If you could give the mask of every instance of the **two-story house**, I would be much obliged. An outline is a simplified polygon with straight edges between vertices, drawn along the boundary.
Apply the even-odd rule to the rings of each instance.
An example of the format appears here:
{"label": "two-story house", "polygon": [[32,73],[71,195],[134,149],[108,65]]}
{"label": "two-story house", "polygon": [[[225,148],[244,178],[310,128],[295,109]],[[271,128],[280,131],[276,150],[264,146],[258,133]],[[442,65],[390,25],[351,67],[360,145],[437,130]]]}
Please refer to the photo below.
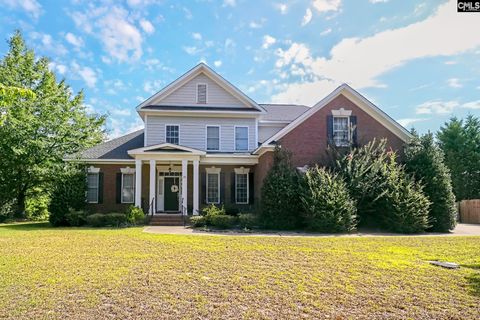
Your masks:
{"label": "two-story house", "polygon": [[286,104],[258,104],[206,65],[201,63],[139,105],[136,110],[144,123],[144,129],[103,143],[83,152],[75,160],[85,162],[88,168],[88,206],[92,211],[101,212],[119,211],[131,204],[142,207],[150,213],[179,213],[198,214],[202,207],[208,204],[221,204],[238,206],[242,209],[252,208],[254,202],[259,200],[262,182],[272,163],[272,154],[276,143],[292,152],[294,165],[298,167],[323,162],[328,142],[343,147],[355,143],[362,144],[376,138],[386,138],[393,149],[399,150],[410,135],[405,129],[364,97],[347,85],[342,85],[312,107]]}

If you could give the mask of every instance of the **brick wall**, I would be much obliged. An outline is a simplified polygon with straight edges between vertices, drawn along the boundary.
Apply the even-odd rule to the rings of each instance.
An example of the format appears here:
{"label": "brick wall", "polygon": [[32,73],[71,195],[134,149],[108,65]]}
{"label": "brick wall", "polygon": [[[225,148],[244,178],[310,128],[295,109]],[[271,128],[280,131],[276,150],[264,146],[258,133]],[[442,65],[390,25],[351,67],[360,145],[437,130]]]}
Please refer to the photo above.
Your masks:
{"label": "brick wall", "polygon": [[340,95],[307,119],[279,140],[280,145],[291,151],[293,164],[298,167],[300,166],[326,163],[327,159],[327,155],[326,151],[328,138],[327,137],[327,116],[332,114],[331,111],[343,108],[346,110],[352,110],[352,116],[357,116],[357,140],[360,145],[364,144],[375,138],[379,139],[386,138],[389,147],[395,150],[401,151],[403,144],[402,140],[343,95]]}

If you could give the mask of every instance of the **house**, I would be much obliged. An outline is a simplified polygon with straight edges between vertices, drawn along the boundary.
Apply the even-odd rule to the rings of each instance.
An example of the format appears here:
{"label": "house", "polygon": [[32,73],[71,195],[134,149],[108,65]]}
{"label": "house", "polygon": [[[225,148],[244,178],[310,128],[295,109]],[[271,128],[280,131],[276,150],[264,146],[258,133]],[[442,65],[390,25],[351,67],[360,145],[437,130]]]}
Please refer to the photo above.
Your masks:
{"label": "house", "polygon": [[259,200],[261,185],[271,165],[274,146],[278,144],[292,152],[294,166],[301,167],[323,162],[328,142],[340,147],[355,143],[362,144],[376,138],[386,138],[390,147],[399,150],[410,135],[405,129],[364,97],[347,85],[342,85],[312,107],[288,104],[258,104],[206,65],[201,63],[139,105],[136,110],[144,123],[144,129],[106,142],[89,149],[76,156],[74,160],[86,163],[88,170],[88,206],[92,211],[101,212],[121,211],[131,204],[142,207],[150,213],[169,213],[198,214],[202,207],[209,204],[223,204],[249,210]]}

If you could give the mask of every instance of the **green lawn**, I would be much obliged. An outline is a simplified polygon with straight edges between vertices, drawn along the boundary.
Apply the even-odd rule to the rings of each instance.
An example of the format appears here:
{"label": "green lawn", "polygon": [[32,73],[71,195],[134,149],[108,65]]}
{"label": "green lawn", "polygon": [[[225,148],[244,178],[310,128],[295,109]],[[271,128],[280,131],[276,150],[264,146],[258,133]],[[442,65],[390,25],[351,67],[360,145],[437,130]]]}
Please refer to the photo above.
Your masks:
{"label": "green lawn", "polygon": [[[345,238],[199,236],[156,235],[143,233],[141,228],[121,229],[53,229],[38,225],[0,225],[0,318],[80,318],[84,319],[107,318],[177,319],[234,318],[278,318],[383,319],[387,318],[442,319],[477,319],[480,314],[480,237],[393,237]],[[426,261],[435,259],[453,261],[463,265],[460,270],[449,270],[429,265]]]}

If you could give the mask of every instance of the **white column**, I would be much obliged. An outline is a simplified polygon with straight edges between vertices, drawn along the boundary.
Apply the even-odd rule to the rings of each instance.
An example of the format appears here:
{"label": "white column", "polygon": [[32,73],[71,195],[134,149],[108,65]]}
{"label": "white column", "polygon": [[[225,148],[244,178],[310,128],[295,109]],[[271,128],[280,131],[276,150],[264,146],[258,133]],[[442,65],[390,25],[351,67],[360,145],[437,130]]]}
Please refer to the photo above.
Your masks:
{"label": "white column", "polygon": [[182,160],[182,213],[186,214],[187,206],[187,180],[187,174],[188,164],[188,160]]}
{"label": "white column", "polygon": [[193,215],[198,215],[199,213],[199,160],[193,160]]}
{"label": "white column", "polygon": [[136,158],[135,163],[135,206],[141,208],[141,204],[142,186],[142,161]]}
{"label": "white column", "polygon": [[[150,214],[155,213],[156,203],[155,199],[156,189],[156,161],[151,159],[149,163],[150,167],[150,174],[149,201],[149,212]],[[152,203],[153,201],[153,205],[152,207]]]}

